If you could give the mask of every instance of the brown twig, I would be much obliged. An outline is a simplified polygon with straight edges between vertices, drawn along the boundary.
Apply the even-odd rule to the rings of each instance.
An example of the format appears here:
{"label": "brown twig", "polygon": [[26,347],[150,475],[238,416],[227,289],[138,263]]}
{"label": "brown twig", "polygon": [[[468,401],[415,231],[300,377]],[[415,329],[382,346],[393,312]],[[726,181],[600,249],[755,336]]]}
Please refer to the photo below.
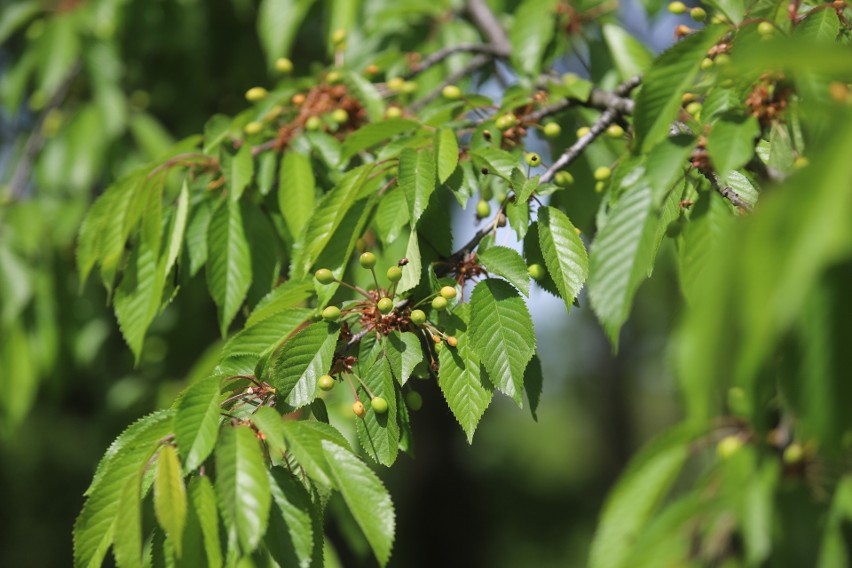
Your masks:
{"label": "brown twig", "polygon": [[503,58],[508,57],[508,53],[493,45],[485,44],[459,44],[444,48],[434,53],[414,66],[413,69],[402,77],[408,81],[447,58],[455,54],[462,53],[469,53],[490,55],[494,57]]}

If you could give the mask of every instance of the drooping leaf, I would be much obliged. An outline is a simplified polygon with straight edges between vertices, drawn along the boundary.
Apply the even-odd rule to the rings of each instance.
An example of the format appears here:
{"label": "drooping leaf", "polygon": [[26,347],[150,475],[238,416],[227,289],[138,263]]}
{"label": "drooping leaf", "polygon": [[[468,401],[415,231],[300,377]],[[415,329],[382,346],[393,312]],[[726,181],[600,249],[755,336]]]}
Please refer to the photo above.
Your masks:
{"label": "drooping leaf", "polygon": [[218,308],[220,331],[222,337],[226,335],[228,327],[245,299],[252,280],[250,252],[244,229],[240,204],[230,200],[226,203],[220,204],[211,219],[208,231],[208,247],[207,282],[210,293]]}
{"label": "drooping leaf", "polygon": [[365,125],[347,137],[343,145],[343,154],[344,160],[348,160],[359,152],[369,148],[396,135],[416,129],[420,125],[416,121],[400,118],[395,118]]}
{"label": "drooping leaf", "polygon": [[281,415],[275,410],[267,406],[263,406],[258,408],[250,417],[252,423],[263,437],[268,449],[268,453],[272,462],[275,463],[280,462],[286,449],[286,444],[284,438],[284,428]]}
{"label": "drooping leaf", "polygon": [[221,376],[213,375],[194,383],[184,391],[177,403],[175,422],[175,440],[187,471],[192,471],[198,468],[212,451],[215,446],[219,430],[220,408],[220,384]]}
{"label": "drooping leaf", "polygon": [[288,55],[297,31],[315,0],[263,0],[258,8],[257,27],[258,36],[265,52],[269,69],[273,68],[276,60],[280,57]]}
{"label": "drooping leaf", "polygon": [[402,267],[402,277],[397,286],[397,293],[403,293],[413,289],[421,282],[422,270],[421,255],[417,230],[412,230],[409,235],[405,256],[408,260],[408,264]]}
{"label": "drooping leaf", "polygon": [[266,468],[259,443],[252,429],[247,426],[224,427],[219,439],[215,453],[217,475],[215,485],[217,500],[224,524],[229,533],[235,534],[243,551],[249,552],[254,550],[265,533],[271,501],[271,493]]}
{"label": "drooping leaf", "polygon": [[250,315],[246,323],[247,328],[255,325],[267,318],[275,314],[298,305],[311,296],[313,291],[313,283],[309,280],[295,280],[291,279],[276,287],[260,300]]}
{"label": "drooping leaf", "polygon": [[254,164],[250,145],[244,143],[237,152],[232,156],[226,152],[223,152],[224,159],[222,164],[226,181],[230,201],[237,202],[251,181],[254,174]]}
{"label": "drooping leaf", "polygon": [[115,310],[121,331],[137,362],[140,358],[146,332],[159,310],[163,292],[163,276],[157,263],[156,252],[151,250],[143,241],[131,255],[115,295]]}
{"label": "drooping leaf", "polygon": [[724,179],[733,170],[745,165],[752,157],[754,153],[755,138],[760,134],[760,128],[755,118],[750,115],[725,114],[714,123],[710,132],[707,137],[707,150],[715,169],[720,177]]}
{"label": "drooping leaf", "polygon": [[404,190],[400,189],[393,189],[386,193],[380,198],[378,208],[375,215],[375,225],[378,236],[386,246],[396,241],[402,232],[403,227],[409,224],[409,215],[407,202]]}
{"label": "drooping leaf", "polygon": [[713,192],[702,196],[692,209],[692,214],[683,232],[684,243],[679,252],[680,281],[684,295],[689,302],[694,303],[700,301],[700,282],[708,276],[707,270],[711,267],[710,258],[720,242],[724,242],[726,233],[731,230],[733,218],[730,209],[719,194]]}
{"label": "drooping leaf", "polygon": [[555,0],[524,0],[515,12],[513,24],[510,31],[510,40],[512,44],[511,58],[514,67],[529,77],[535,78],[539,75],[545,50],[552,38],[555,30],[553,12],[556,4]]}
{"label": "drooping leaf", "polygon": [[221,354],[221,360],[235,356],[248,356],[257,360],[268,353],[286,339],[304,324],[309,321],[314,310],[307,308],[288,308],[266,318],[255,325],[244,329],[232,337],[223,348]]}
{"label": "drooping leaf", "polygon": [[340,327],[336,324],[316,323],[303,329],[285,343],[271,370],[271,381],[273,385],[290,406],[297,408],[307,405],[316,397],[317,378],[329,372]]}
{"label": "drooping leaf", "polygon": [[325,439],[348,449],[348,443],[336,429],[323,423],[310,421],[285,421],[284,426],[284,433],[288,451],[312,480],[326,489],[331,489],[334,485],[330,468],[321,444]]}
{"label": "drooping leaf", "polygon": [[394,509],[390,497],[381,481],[361,460],[344,448],[330,441],[324,440],[322,445],[335,485],[342,495],[344,500],[371,547],[380,565],[386,565],[392,548],[395,528],[395,518]]}
{"label": "drooping leaf", "polygon": [[426,209],[430,198],[435,189],[435,164],[431,153],[427,150],[418,151],[410,148],[405,148],[400,155],[399,178],[399,185],[405,194],[408,205],[410,222],[414,227]]}
{"label": "drooping leaf", "polygon": [[471,342],[495,386],[522,406],[524,370],[535,351],[535,339],[531,317],[522,298],[512,286],[502,280],[484,279],[477,284],[471,296],[471,313],[470,328]]}
{"label": "drooping leaf", "polygon": [[281,162],[279,178],[278,197],[279,210],[283,216],[292,235],[299,235],[314,209],[316,197],[315,180],[310,158],[305,155],[295,151],[284,152]]}
{"label": "drooping leaf", "polygon": [[400,332],[394,329],[386,338],[382,345],[393,375],[401,386],[405,384],[415,368],[423,359],[423,351],[419,340],[413,332]]}
{"label": "drooping leaf", "polygon": [[[285,566],[285,560],[296,561],[301,568],[308,568],[311,564],[315,538],[321,539],[322,535],[315,535],[313,529],[313,510],[314,506],[306,489],[291,473],[281,468],[275,468],[270,473],[270,484],[275,505],[270,518],[270,529],[279,519],[285,530],[279,535],[279,539],[286,541],[273,543],[267,540],[267,544],[279,564]],[[288,555],[285,551],[293,551]]]}
{"label": "drooping leaf", "polygon": [[113,552],[117,566],[133,568],[143,566],[142,548],[141,482],[142,474],[129,475],[122,490],[115,524]]}
{"label": "drooping leaf", "polygon": [[550,207],[540,207],[538,214],[538,232],[540,248],[545,261],[548,274],[555,284],[569,311],[574,301],[582,288],[588,273],[588,259],[585,246],[577,233],[575,228],[566,215],[556,208]]}
{"label": "drooping leaf", "polygon": [[378,463],[388,466],[393,464],[398,454],[400,432],[397,420],[397,397],[394,379],[387,357],[380,357],[361,378],[375,396],[384,398],[388,406],[388,410],[383,414],[378,414],[367,399],[363,401],[367,410],[366,416],[356,422],[356,427],[361,444],[367,455]]}
{"label": "drooping leaf", "polygon": [[160,450],[158,458],[156,475],[154,483],[154,509],[158,523],[162,527],[175,550],[177,557],[182,557],[183,534],[186,522],[187,512],[187,497],[180,462],[174,447],[170,445],[164,445]]}
{"label": "drooping leaf", "polygon": [[536,353],[530,361],[525,372],[524,383],[525,390],[529,401],[530,409],[533,419],[537,421],[537,410],[541,397],[543,385],[543,373],[540,358]]}
{"label": "drooping leaf", "polygon": [[487,269],[490,274],[501,276],[505,278],[525,295],[529,296],[529,276],[526,264],[521,256],[513,249],[503,246],[492,246],[483,251],[481,249],[477,254],[477,260]]}
{"label": "drooping leaf", "polygon": [[459,150],[458,141],[454,132],[451,129],[443,128],[436,131],[434,144],[437,169],[437,177],[439,185],[445,183],[457,166],[459,159]]}
{"label": "drooping leaf", "polygon": [[652,64],[654,59],[653,55],[645,45],[620,26],[606,23],[603,27],[603,35],[614,62],[620,73],[622,80],[645,73]]}
{"label": "drooping leaf", "polygon": [[209,477],[205,476],[195,476],[190,482],[189,488],[190,500],[199,522],[203,538],[205,554],[208,566],[215,568],[222,566],[222,557],[219,533],[219,517],[217,512],[216,497],[214,489]]}

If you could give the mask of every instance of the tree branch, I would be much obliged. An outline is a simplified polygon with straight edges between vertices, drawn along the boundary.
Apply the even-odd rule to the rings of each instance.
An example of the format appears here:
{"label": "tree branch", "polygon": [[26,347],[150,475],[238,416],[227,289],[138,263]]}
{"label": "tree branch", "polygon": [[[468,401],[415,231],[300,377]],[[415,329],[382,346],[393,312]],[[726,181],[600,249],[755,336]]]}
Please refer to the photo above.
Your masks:
{"label": "tree branch", "polygon": [[729,186],[723,185],[720,178],[716,172],[710,171],[699,170],[710,183],[714,190],[719,193],[737,207],[742,209],[746,212],[751,212],[752,208],[750,204],[743,200],[739,194]]}
{"label": "tree branch", "polygon": [[507,56],[511,53],[511,44],[505,31],[495,15],[488,6],[484,0],[467,0],[466,9],[473,23],[485,36],[490,44],[497,50]]}
{"label": "tree branch", "polygon": [[470,53],[490,55],[493,57],[502,58],[508,57],[508,53],[503,51],[494,45],[486,44],[460,44],[444,48],[434,53],[416,65],[410,72],[403,76],[404,79],[409,80],[451,56],[460,53]]}
{"label": "tree branch", "polygon": [[444,87],[451,85],[487,64],[492,60],[492,56],[484,54],[480,54],[475,57],[462,68],[451,74],[443,81],[431,91],[418,100],[412,103],[409,108],[412,112],[418,110],[433,100],[440,95]]}

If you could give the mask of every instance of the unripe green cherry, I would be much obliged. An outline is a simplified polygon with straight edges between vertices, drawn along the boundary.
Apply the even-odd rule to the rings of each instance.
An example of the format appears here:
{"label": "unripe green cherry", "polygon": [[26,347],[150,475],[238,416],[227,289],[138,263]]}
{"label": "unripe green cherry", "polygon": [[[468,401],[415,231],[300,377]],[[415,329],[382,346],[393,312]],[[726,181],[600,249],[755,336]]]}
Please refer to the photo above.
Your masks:
{"label": "unripe green cherry", "polygon": [[678,15],[686,13],[687,7],[683,2],[679,1],[675,1],[668,4],[668,10],[670,13]]}
{"label": "unripe green cherry", "polygon": [[594,179],[598,181],[604,181],[610,178],[612,172],[610,168],[605,166],[602,166],[595,169],[593,175]]}
{"label": "unripe green cherry", "polygon": [[389,106],[385,113],[386,118],[390,119],[402,117],[402,111],[400,107],[394,106]]}
{"label": "unripe green cherry", "polygon": [[391,312],[394,308],[393,301],[389,298],[385,297],[378,300],[377,304],[379,311],[383,314],[387,314]]}
{"label": "unripe green cherry", "polygon": [[383,397],[376,396],[371,399],[371,406],[374,411],[378,414],[383,414],[387,413],[389,407],[387,402]]}
{"label": "unripe green cherry", "polygon": [[794,163],[794,167],[797,169],[802,169],[808,166],[809,162],[808,158],[803,156],[798,156],[800,157],[797,157]]}
{"label": "unripe green cherry", "polygon": [[574,180],[573,176],[570,172],[562,170],[556,173],[554,180],[557,185],[561,187],[567,187],[573,184]]}
{"label": "unripe green cherry", "polygon": [[386,84],[387,88],[392,91],[398,92],[402,91],[403,86],[405,82],[401,77],[395,77],[388,80]]}
{"label": "unripe green cherry", "polygon": [[558,137],[561,133],[561,127],[558,123],[554,122],[550,122],[545,124],[543,128],[543,133],[546,138],[553,139]]}
{"label": "unripe green cherry", "polygon": [[620,138],[624,136],[624,129],[620,125],[616,124],[612,124],[607,128],[606,133],[608,137],[613,138]]}
{"label": "unripe green cherry", "polygon": [[506,130],[516,125],[517,123],[517,116],[512,113],[505,113],[497,118],[495,123],[499,130]]}
{"label": "unripe green cherry", "polygon": [[477,204],[476,209],[476,213],[477,217],[482,218],[488,217],[491,212],[491,208],[489,202],[484,200],[480,200]]}
{"label": "unripe green cherry", "polygon": [[330,270],[325,268],[321,268],[315,272],[315,279],[322,284],[330,284],[336,280],[333,274]]}
{"label": "unripe green cherry", "polygon": [[276,60],[275,64],[276,70],[282,73],[288,73],[292,72],[293,68],[293,64],[291,60],[285,57],[281,57]]}
{"label": "unripe green cherry", "polygon": [[352,409],[356,416],[363,418],[366,414],[366,409],[361,401],[357,401],[352,405]]}
{"label": "unripe green cherry", "polygon": [[402,271],[400,267],[396,266],[393,266],[388,269],[386,274],[389,281],[394,282],[398,282],[402,277]]}
{"label": "unripe green cherry", "polygon": [[331,117],[334,122],[338,124],[345,124],[349,119],[349,114],[345,109],[339,108],[332,111]]}
{"label": "unripe green cherry", "polygon": [[594,187],[594,191],[597,193],[602,193],[606,187],[606,182],[602,181],[597,181]]}
{"label": "unripe green cherry", "polygon": [[782,455],[782,460],[785,464],[792,465],[801,462],[804,457],[804,452],[803,447],[799,444],[794,442],[785,448]]}
{"label": "unripe green cherry", "polygon": [[347,34],[346,29],[336,29],[331,36],[331,40],[334,45],[340,44],[346,40]]}
{"label": "unripe green cherry", "polygon": [[320,118],[316,116],[311,116],[306,120],[305,125],[305,129],[310,131],[314,131],[319,130],[322,125],[322,122]]}
{"label": "unripe green cherry", "polygon": [[714,63],[713,59],[708,58],[704,58],[700,64],[700,68],[703,70],[708,70],[714,67]]}
{"label": "unripe green cherry", "polygon": [[325,391],[329,391],[335,386],[336,382],[331,375],[326,374],[321,376],[318,380],[318,385],[321,390]]}
{"label": "unripe green cherry", "polygon": [[340,317],[341,313],[339,308],[335,306],[327,306],[322,312],[322,317],[325,321],[329,322],[333,322],[337,321]]}
{"label": "unripe green cherry", "polygon": [[535,167],[541,164],[541,158],[539,154],[534,152],[531,152],[524,155],[525,162],[528,166]]}
{"label": "unripe green cherry", "polygon": [[401,92],[404,94],[413,94],[417,89],[417,84],[412,81],[405,81],[401,86]]}
{"label": "unripe green cherry", "polygon": [[536,281],[540,281],[544,279],[546,275],[546,271],[544,267],[537,263],[535,263],[528,266],[528,273],[531,278]]}
{"label": "unripe green cherry", "polygon": [[432,306],[435,310],[440,311],[446,309],[448,303],[446,298],[440,296],[436,296],[432,302]]}
{"label": "unripe green cherry", "polygon": [[771,23],[767,21],[762,21],[758,26],[757,30],[760,35],[764,37],[768,37],[775,33],[775,28]]}
{"label": "unripe green cherry", "polygon": [[460,99],[462,95],[462,91],[458,86],[452,85],[446,85],[442,90],[442,96],[449,100],[456,100]]}
{"label": "unripe green cherry", "polygon": [[717,55],[714,61],[715,66],[719,67],[723,67],[729,65],[731,61],[730,57],[726,52],[721,54]]}
{"label": "unripe green cherry", "polygon": [[261,100],[265,98],[268,93],[266,89],[258,86],[259,87],[254,87],[245,92],[245,98],[251,102],[256,102]]}
{"label": "unripe green cherry", "polygon": [[444,298],[448,300],[454,299],[457,295],[457,291],[455,287],[449,286],[443,286],[440,291],[440,295]]}
{"label": "unripe green cherry", "polygon": [[698,102],[699,101],[695,101],[690,103],[686,106],[686,110],[688,114],[695,116],[697,119],[703,107],[702,103]]}
{"label": "unripe green cherry", "polygon": [[690,15],[692,19],[698,22],[703,22],[706,20],[707,14],[703,8],[699,7],[695,7],[690,10]]}
{"label": "unripe green cherry", "polygon": [[365,269],[372,269],[376,264],[377,260],[375,255],[371,252],[365,252],[359,256],[359,261],[360,265]]}
{"label": "unripe green cherry", "polygon": [[719,441],[716,448],[717,454],[720,458],[725,459],[729,458],[737,452],[742,447],[743,443],[739,436],[734,435],[730,435]]}
{"label": "unripe green cherry", "polygon": [[340,72],[336,70],[331,70],[326,76],[326,81],[330,84],[334,84],[338,83],[342,80],[342,76]]}
{"label": "unripe green cherry", "polygon": [[419,393],[415,391],[410,391],[406,396],[406,402],[408,406],[412,411],[416,411],[422,408],[422,397]]}
{"label": "unripe green cherry", "polygon": [[417,309],[411,311],[410,316],[411,322],[416,325],[421,325],[426,322],[427,317],[424,311]]}
{"label": "unripe green cherry", "polygon": [[255,121],[247,123],[244,127],[244,132],[248,135],[253,135],[257,134],[262,131],[263,125],[261,122]]}
{"label": "unripe green cherry", "polygon": [[580,128],[576,131],[576,135],[578,139],[583,137],[590,133],[590,128],[585,126]]}

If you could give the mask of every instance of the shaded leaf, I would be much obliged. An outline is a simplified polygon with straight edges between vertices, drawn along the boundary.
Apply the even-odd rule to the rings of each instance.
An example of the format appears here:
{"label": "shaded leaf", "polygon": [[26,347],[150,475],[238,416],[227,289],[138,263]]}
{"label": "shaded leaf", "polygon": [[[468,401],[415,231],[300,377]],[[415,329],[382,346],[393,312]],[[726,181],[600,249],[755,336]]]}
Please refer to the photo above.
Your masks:
{"label": "shaded leaf", "polygon": [[229,201],[220,205],[213,214],[208,231],[208,251],[207,282],[210,293],[218,308],[220,332],[224,337],[231,322],[244,301],[252,280],[250,252],[243,225],[243,220],[239,203]]}
{"label": "shaded leaf", "polygon": [[157,520],[160,525],[164,530],[178,557],[182,556],[183,534],[186,522],[187,510],[187,503],[186,490],[179,460],[174,447],[170,445],[164,445],[160,450],[157,465],[157,470],[154,485],[154,508]]}
{"label": "shaded leaf", "polygon": [[290,406],[297,408],[307,405],[316,397],[317,379],[330,371],[335,347],[340,327],[336,324],[316,323],[303,329],[285,343],[271,370],[271,381],[281,397],[285,399]]}
{"label": "shaded leaf", "polygon": [[553,281],[569,311],[573,303],[579,294],[588,274],[588,260],[585,246],[567,216],[558,209],[551,207],[540,207],[538,214],[538,232],[540,248],[549,276]]}
{"label": "shaded leaf", "polygon": [[220,412],[220,388],[221,376],[215,375],[203,379],[193,384],[185,390],[177,402],[176,406],[175,427],[175,440],[187,471],[193,471],[201,465],[215,446],[219,430]]}

